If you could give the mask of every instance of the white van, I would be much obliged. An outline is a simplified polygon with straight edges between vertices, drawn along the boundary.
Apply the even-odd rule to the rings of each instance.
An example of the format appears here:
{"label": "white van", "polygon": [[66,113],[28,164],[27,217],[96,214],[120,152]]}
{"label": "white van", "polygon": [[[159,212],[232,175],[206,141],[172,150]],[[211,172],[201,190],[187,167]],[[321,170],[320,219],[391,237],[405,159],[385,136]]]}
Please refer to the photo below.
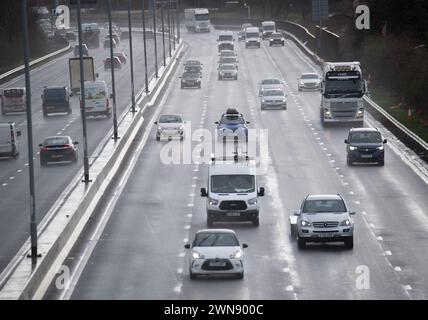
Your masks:
{"label": "white van", "polygon": [[260,37],[259,28],[255,27],[247,27],[245,31],[245,48],[254,47],[260,48]]}
{"label": "white van", "polygon": [[17,137],[21,135],[21,133],[16,127],[16,123],[12,122],[3,123],[0,123],[0,157],[12,157],[15,159],[17,159],[19,155],[18,141]]}
{"label": "white van", "polygon": [[111,109],[109,101],[110,97],[106,83],[103,81],[85,81],[85,110],[87,116],[95,116],[104,115],[110,118],[111,116]]}
{"label": "white van", "polygon": [[208,188],[201,188],[201,196],[207,198],[206,206],[207,214],[207,226],[211,227],[214,221],[251,221],[255,227],[259,225],[259,212],[260,206],[259,201],[259,197],[264,196],[264,187],[258,188],[255,162],[247,157],[242,158],[235,155],[232,160],[228,159],[217,160],[213,157],[209,166],[208,179]]}
{"label": "white van", "polygon": [[1,99],[1,111],[2,115],[6,115],[7,113],[22,112],[26,111],[26,88],[9,88],[4,90],[0,95]]}
{"label": "white van", "polygon": [[263,21],[262,24],[262,38],[264,39],[269,38],[272,34],[276,32],[276,26],[274,21]]}

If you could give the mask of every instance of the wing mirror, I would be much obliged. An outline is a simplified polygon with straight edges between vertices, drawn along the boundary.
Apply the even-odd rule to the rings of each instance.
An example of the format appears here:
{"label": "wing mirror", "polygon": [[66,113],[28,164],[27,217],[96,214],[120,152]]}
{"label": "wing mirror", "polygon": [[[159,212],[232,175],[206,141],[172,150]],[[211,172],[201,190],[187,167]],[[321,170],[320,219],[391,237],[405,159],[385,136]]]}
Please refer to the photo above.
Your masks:
{"label": "wing mirror", "polygon": [[185,244],[184,247],[186,249],[190,249],[190,244]]}
{"label": "wing mirror", "polygon": [[242,249],[243,247],[244,249],[249,247],[248,246],[246,243],[243,243],[242,245]]}
{"label": "wing mirror", "polygon": [[43,147],[43,144],[39,144],[38,147]]}
{"label": "wing mirror", "polygon": [[263,196],[265,195],[265,191],[264,187],[260,187],[259,189],[258,196],[262,197]]}
{"label": "wing mirror", "polygon": [[348,144],[348,140],[346,138],[344,141],[345,144]]}
{"label": "wing mirror", "polygon": [[301,215],[299,211],[294,211],[294,216],[300,216]]}
{"label": "wing mirror", "polygon": [[153,123],[157,125],[158,123],[158,121],[156,121]]}
{"label": "wing mirror", "polygon": [[350,214],[348,215],[355,215],[357,213],[353,211],[348,213]]}
{"label": "wing mirror", "polygon": [[213,123],[215,124],[219,124],[219,122],[217,121],[215,122]]}
{"label": "wing mirror", "polygon": [[17,136],[21,136],[21,131],[19,130],[17,130],[16,134]]}
{"label": "wing mirror", "polygon": [[202,188],[200,189],[201,197],[207,197],[208,195],[206,188]]}
{"label": "wing mirror", "polygon": [[73,144],[76,145],[80,143],[78,141],[74,141]]}
{"label": "wing mirror", "polygon": [[384,139],[383,142],[385,145],[387,143],[387,139]]}
{"label": "wing mirror", "polygon": [[113,94],[110,94],[109,98],[110,96],[110,99],[113,99]]}

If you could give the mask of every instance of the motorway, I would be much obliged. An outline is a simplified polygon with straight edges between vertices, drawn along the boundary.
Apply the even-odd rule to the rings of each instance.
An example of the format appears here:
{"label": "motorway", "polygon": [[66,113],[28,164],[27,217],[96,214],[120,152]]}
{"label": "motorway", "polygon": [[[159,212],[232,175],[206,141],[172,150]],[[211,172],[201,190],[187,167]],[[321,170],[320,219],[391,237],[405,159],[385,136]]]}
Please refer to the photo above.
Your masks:
{"label": "motorway", "polygon": [[[206,227],[205,199],[199,197],[199,189],[206,186],[208,165],[195,163],[182,165],[164,164],[160,161],[160,153],[166,142],[155,141],[155,126],[148,124],[134,155],[136,162],[125,171],[119,185],[110,192],[94,217],[98,217],[87,228],[65,262],[71,269],[71,285],[65,290],[56,290],[54,281],[44,298],[51,299],[349,299],[428,299],[428,269],[425,264],[428,253],[428,189],[426,183],[403,159],[392,141],[386,145],[386,167],[366,165],[347,167],[344,143],[349,127],[343,126],[323,128],[319,120],[320,93],[316,92],[297,92],[297,77],[302,73],[318,69],[304,58],[293,43],[287,41],[285,47],[270,47],[263,45],[261,49],[245,49],[243,43],[235,43],[240,63],[238,81],[217,81],[217,31],[209,34],[181,34],[189,46],[184,58],[200,59],[204,65],[202,88],[181,90],[178,78],[170,83],[157,112],[182,114],[192,125],[192,129],[204,128],[214,131],[214,123],[228,106],[236,106],[251,123],[249,127],[268,130],[268,154],[261,155],[269,160],[268,172],[259,178],[259,185],[266,187],[266,196],[261,199],[260,226],[254,227],[248,224],[217,224],[235,230],[241,242],[247,243],[244,279],[188,279],[188,254],[182,246],[192,240],[196,231]],[[319,244],[300,251],[289,232],[288,218],[300,205],[303,198],[310,193],[342,193],[352,211],[356,211],[354,250],[347,250],[339,244]],[[285,79],[288,98],[288,109],[260,111],[258,81],[272,77]],[[359,286],[362,269],[366,278],[365,286]],[[366,126],[375,125],[374,120],[368,115]],[[15,206],[6,202],[2,206]]]}
{"label": "motorway", "polygon": [[[73,111],[72,115],[52,115],[47,118],[43,118],[41,95],[44,86],[56,86],[69,85],[68,59],[74,55],[70,52],[31,71],[33,135],[34,151],[37,220],[41,221],[47,212],[55,202],[65,188],[83,167],[83,146],[82,129],[79,104],[79,95],[75,94],[70,99]],[[0,158],[0,224],[0,273],[17,253],[19,249],[29,237],[30,206],[29,199],[27,135],[26,114],[9,114],[0,117],[0,121],[15,121],[23,135],[19,138],[20,150],[20,156],[18,160]],[[54,164],[44,168],[40,167],[38,152],[38,144],[43,142],[44,137],[53,135],[70,135],[73,140],[79,141],[79,159],[77,165],[63,164]],[[131,99],[129,49],[129,40],[121,40],[118,50],[123,50],[128,56],[128,62],[119,70],[115,71],[116,95],[116,104],[118,120],[123,112],[127,112]],[[88,155],[92,154],[113,126],[112,119],[102,117],[87,119],[88,145]],[[143,40],[142,33],[136,33],[133,38],[134,66],[134,74],[136,93],[144,86],[144,65]],[[96,71],[99,75],[98,80],[105,80],[111,93],[111,71],[104,71],[103,60],[110,55],[109,49],[103,49],[102,42],[107,31],[102,29],[99,49],[89,49],[89,54],[94,57]],[[155,68],[154,49],[153,39],[148,39],[147,46],[149,80],[153,77]],[[22,75],[4,84],[0,88],[13,87],[24,87],[24,78]],[[162,42],[158,40],[158,66],[162,64]]]}

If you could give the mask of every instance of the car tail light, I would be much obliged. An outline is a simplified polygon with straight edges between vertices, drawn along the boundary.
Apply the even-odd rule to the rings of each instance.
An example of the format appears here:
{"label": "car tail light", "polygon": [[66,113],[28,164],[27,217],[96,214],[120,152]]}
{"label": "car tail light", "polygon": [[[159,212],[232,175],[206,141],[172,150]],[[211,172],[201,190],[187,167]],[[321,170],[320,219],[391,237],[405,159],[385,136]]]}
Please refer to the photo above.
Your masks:
{"label": "car tail light", "polygon": [[12,129],[10,133],[11,133],[11,142],[14,142],[14,134]]}
{"label": "car tail light", "polygon": [[46,146],[41,148],[41,152],[47,152],[49,150]]}
{"label": "car tail light", "polygon": [[71,149],[74,147],[72,145],[68,144],[64,145],[64,148],[67,149]]}

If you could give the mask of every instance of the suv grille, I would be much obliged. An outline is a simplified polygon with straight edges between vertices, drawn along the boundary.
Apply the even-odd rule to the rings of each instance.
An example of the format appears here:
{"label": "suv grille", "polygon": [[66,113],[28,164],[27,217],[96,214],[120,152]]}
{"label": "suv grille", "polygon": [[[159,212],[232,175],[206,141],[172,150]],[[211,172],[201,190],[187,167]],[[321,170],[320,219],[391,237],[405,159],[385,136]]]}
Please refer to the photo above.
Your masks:
{"label": "suv grille", "polygon": [[334,221],[326,221],[324,222],[313,222],[312,224],[314,228],[331,228],[338,227],[339,223],[340,222]]}
{"label": "suv grille", "polygon": [[332,116],[335,118],[355,118],[358,109],[357,102],[331,102],[330,109],[331,107]]}
{"label": "suv grille", "polygon": [[243,210],[247,209],[247,205],[246,205],[245,201],[222,201],[220,204],[219,208],[222,210]]}

